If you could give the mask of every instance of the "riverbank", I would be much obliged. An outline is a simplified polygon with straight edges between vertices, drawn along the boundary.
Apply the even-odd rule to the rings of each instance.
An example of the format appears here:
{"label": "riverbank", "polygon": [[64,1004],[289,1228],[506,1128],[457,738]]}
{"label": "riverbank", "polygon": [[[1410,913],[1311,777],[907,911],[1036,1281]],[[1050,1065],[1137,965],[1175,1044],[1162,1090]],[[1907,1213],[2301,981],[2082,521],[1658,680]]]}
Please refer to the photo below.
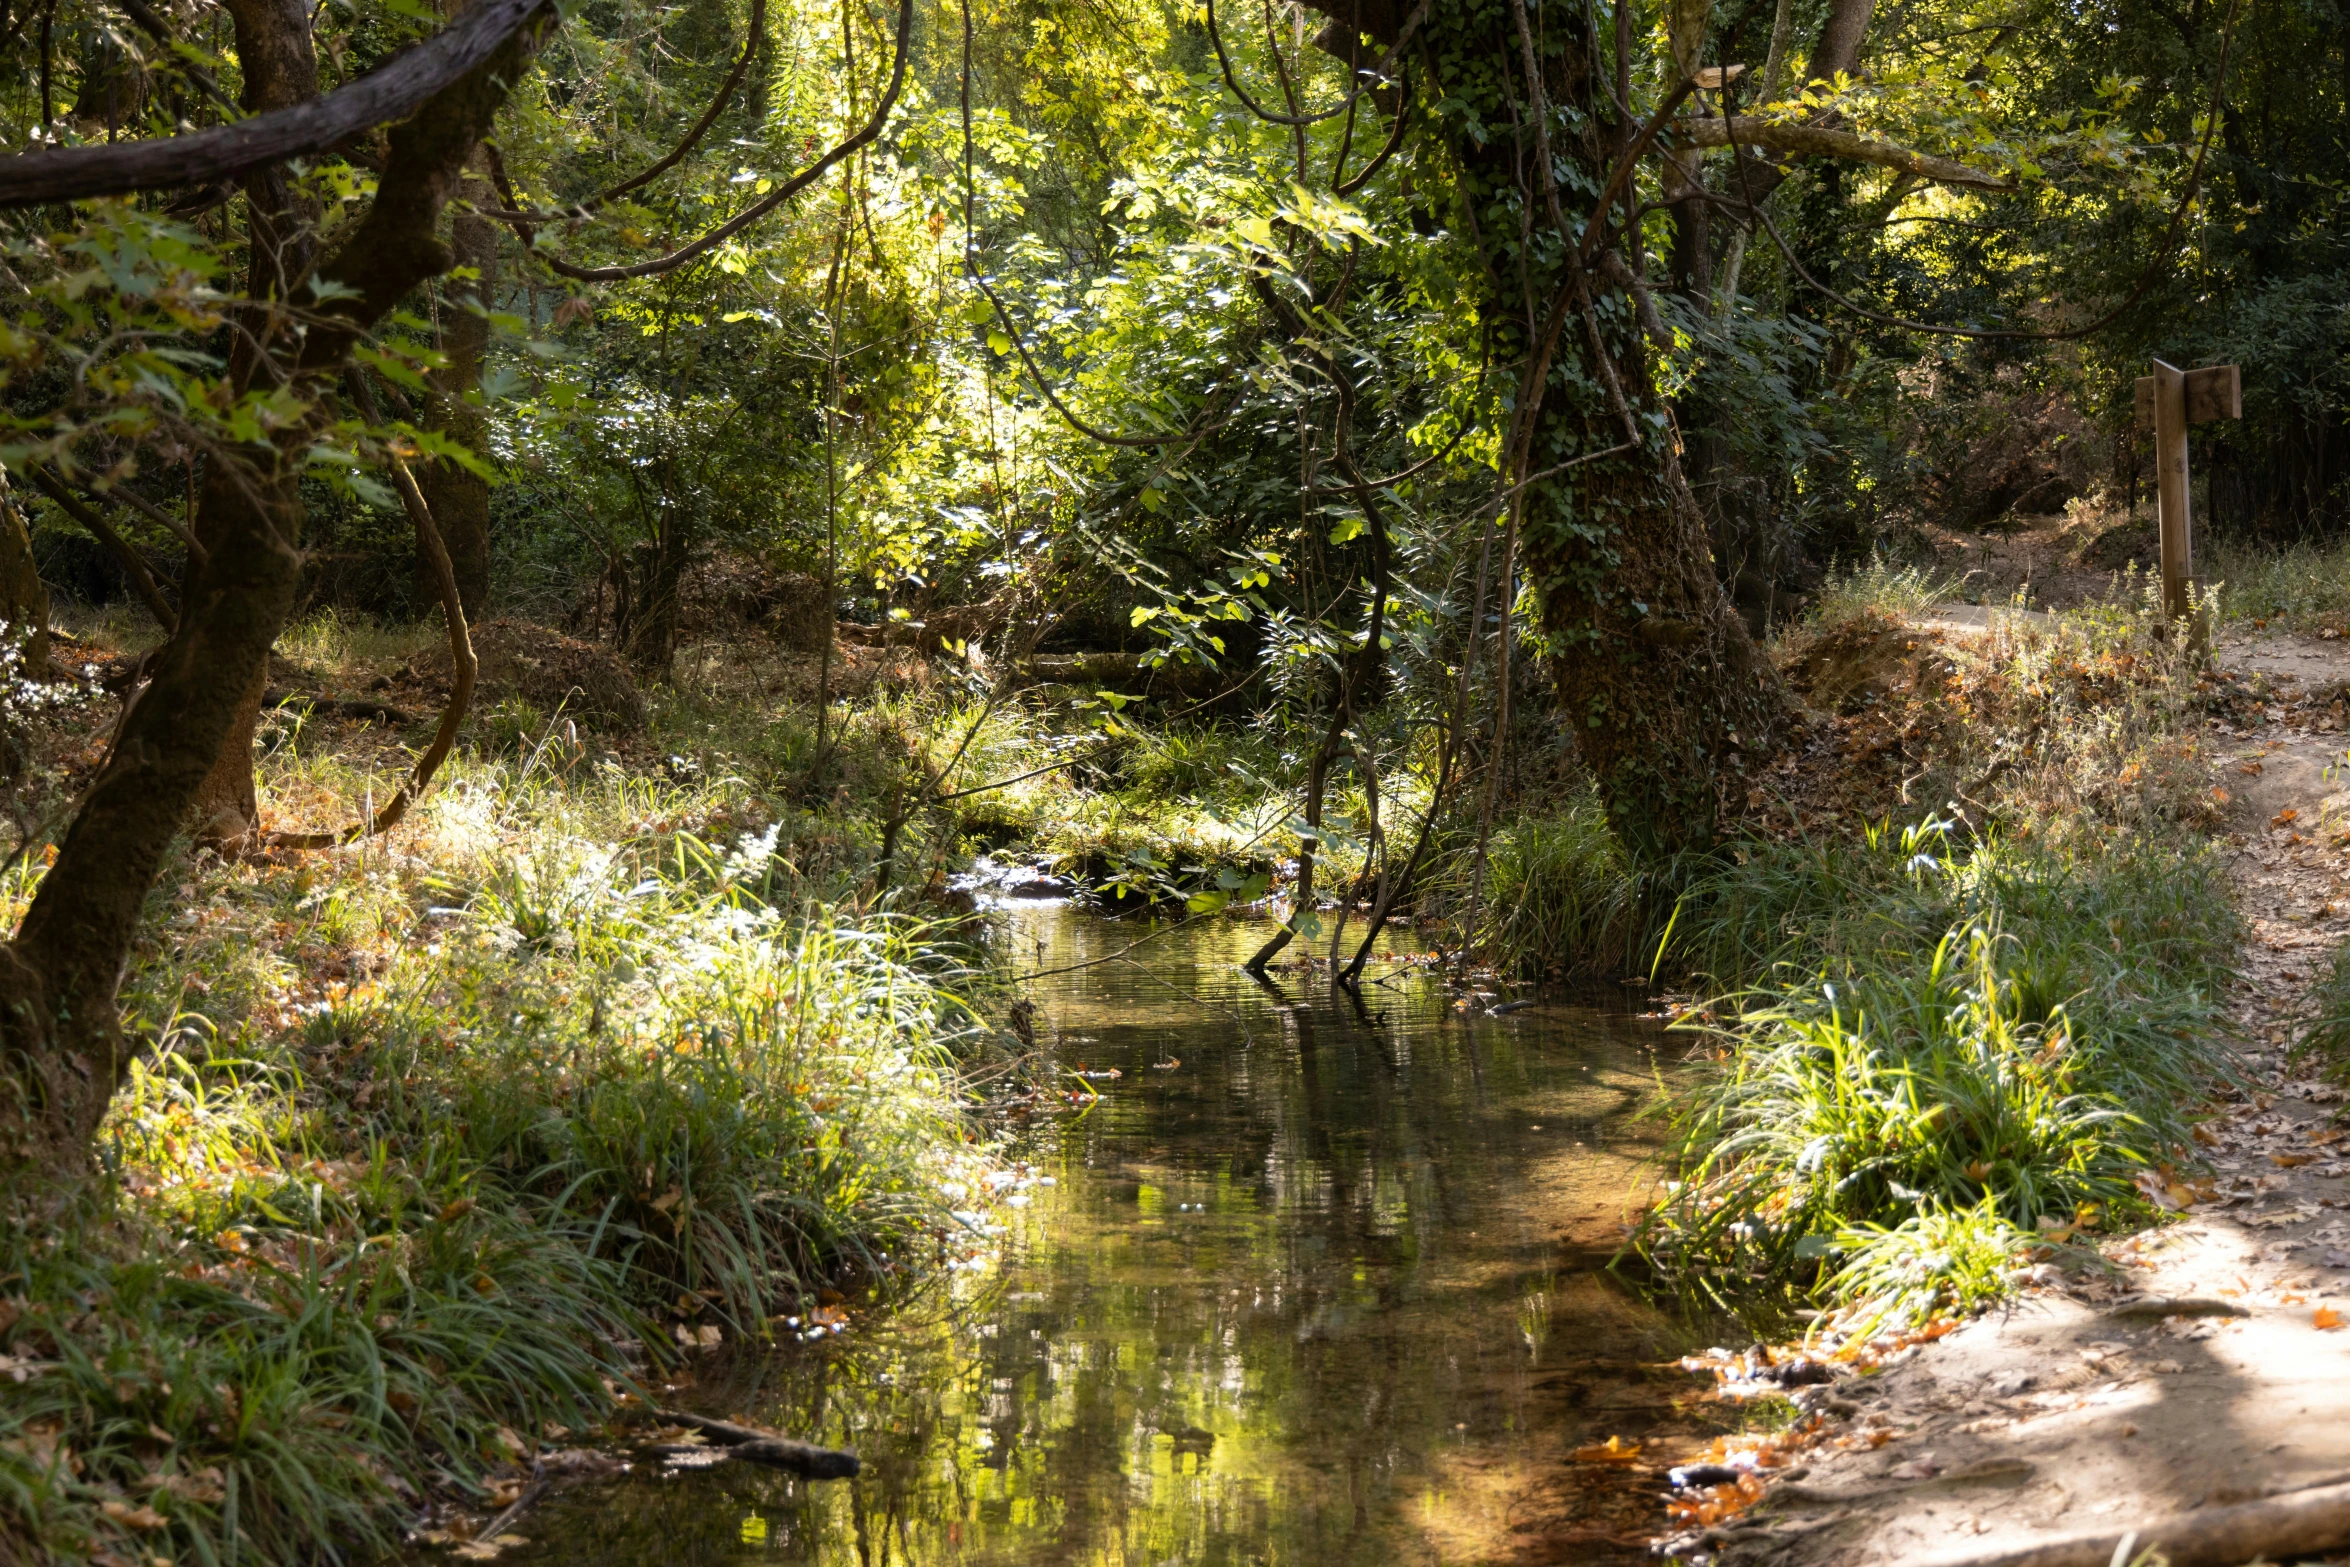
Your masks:
{"label": "riverbank", "polygon": [[[1756,1564],[1995,1563],[2027,1547],[2080,1535],[2079,1559],[2109,1560],[2124,1533],[2139,1531],[2129,1556],[2216,1508],[2297,1494],[2350,1476],[2350,1183],[2344,1161],[2343,938],[2350,925],[2347,796],[2333,770],[2343,747],[2339,695],[2350,668],[2335,639],[2236,634],[2222,637],[2218,662],[2260,693],[2258,705],[2208,723],[2212,793],[2227,796],[2217,834],[2229,887],[2246,932],[2223,1003],[2232,1034],[2245,1043],[2235,1080],[2182,1107],[2193,1121],[2193,1154],[2150,1174],[2146,1191],[2160,1214],[2016,1273],[2013,1294],[1877,1375],[1838,1378],[1814,1396],[1824,1421],[1818,1438],[1771,1476],[1753,1509],[1682,1533],[1681,1553]],[[2229,1518],[2230,1545],[2170,1551],[2174,1564],[2236,1562],[2260,1553],[2259,1510]]]}
{"label": "riverbank", "polygon": [[[624,733],[516,701],[493,707],[397,833],[343,847],[224,860],[183,850],[164,869],[124,1000],[132,1033],[149,1043],[99,1140],[106,1181],[68,1203],[17,1193],[0,1241],[0,1556],[11,1560],[304,1562],[330,1550],[389,1550],[435,1511],[486,1513],[516,1499],[541,1465],[560,1470],[629,1401],[716,1347],[821,1333],[842,1291],[879,1294],[950,1259],[956,1237],[993,1205],[967,1124],[962,1071],[989,1048],[967,936],[951,923],[858,902],[855,857],[824,858],[824,825],[740,770],[698,766],[691,704],[656,703],[650,729]],[[328,829],[386,795],[407,759],[364,715],[297,703],[272,719],[258,781],[276,825]],[[40,784],[70,790],[112,708],[92,695],[34,734]],[[402,648],[358,643],[330,624],[304,647],[354,688]],[[40,874],[38,860],[9,871],[6,917],[19,918]],[[92,640],[72,647],[96,679],[111,653]]]}

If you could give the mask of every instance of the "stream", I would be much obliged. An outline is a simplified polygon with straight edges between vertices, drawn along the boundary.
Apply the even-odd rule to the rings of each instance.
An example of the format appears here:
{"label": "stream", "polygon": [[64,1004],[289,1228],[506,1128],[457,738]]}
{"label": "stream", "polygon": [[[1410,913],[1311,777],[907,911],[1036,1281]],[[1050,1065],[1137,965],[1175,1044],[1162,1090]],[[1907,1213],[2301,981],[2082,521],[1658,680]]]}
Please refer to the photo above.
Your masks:
{"label": "stream", "polygon": [[[608,1567],[747,1562],[875,1567],[1430,1564],[1634,1561],[1660,1520],[1656,1476],[1569,1461],[1573,1447],[1678,1425],[1670,1401],[1691,1383],[1658,1363],[1689,1347],[1682,1333],[1604,1271],[1657,1126],[1635,1116],[1655,1090],[1659,1024],[1550,998],[1502,1016],[1462,1013],[1429,971],[1375,961],[1360,1011],[1316,974],[1278,973],[1263,987],[1237,968],[1269,928],[1257,920],[1215,919],[1177,926],[1121,958],[1034,981],[1036,1043],[1063,1067],[1098,1072],[1099,1103],[1041,1110],[1015,1131],[1013,1153],[1041,1174],[979,1268],[817,1344],[710,1359],[678,1401],[861,1453],[861,1478],[820,1484],[743,1464],[670,1472],[656,1464],[555,1497],[523,1519],[505,1561]],[[1100,960],[1151,932],[1065,904],[1012,903],[1000,911],[1022,972]]]}

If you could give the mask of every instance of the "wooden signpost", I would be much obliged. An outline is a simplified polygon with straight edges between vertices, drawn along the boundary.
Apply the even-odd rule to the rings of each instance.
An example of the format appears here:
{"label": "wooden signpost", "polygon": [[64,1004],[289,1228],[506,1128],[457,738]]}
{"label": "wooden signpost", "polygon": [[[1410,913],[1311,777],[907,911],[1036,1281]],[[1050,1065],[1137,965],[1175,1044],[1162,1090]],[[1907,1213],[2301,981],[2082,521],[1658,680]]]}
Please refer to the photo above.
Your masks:
{"label": "wooden signpost", "polygon": [[2187,429],[2189,424],[2242,417],[2239,366],[2225,365],[2182,371],[2158,359],[2153,362],[2155,374],[2135,381],[2136,424],[2155,433],[2160,563],[2165,620],[2178,621],[2190,615],[2189,584],[2193,576]]}

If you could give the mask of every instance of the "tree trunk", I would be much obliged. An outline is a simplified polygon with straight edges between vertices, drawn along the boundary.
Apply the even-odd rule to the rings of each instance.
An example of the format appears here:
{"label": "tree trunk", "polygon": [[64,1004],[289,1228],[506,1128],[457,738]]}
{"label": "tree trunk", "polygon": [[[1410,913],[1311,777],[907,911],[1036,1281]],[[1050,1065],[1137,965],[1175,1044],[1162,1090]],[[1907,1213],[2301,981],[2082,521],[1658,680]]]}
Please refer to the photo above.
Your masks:
{"label": "tree trunk", "polygon": [[[424,417],[425,427],[448,435],[478,455],[485,450],[488,422],[482,405],[465,397],[479,392],[490,333],[486,312],[495,306],[498,260],[497,229],[491,219],[460,209],[451,216],[451,248],[456,267],[473,269],[477,277],[452,282],[445,291],[440,346],[449,363],[435,374]],[[435,460],[417,465],[414,472],[448,554],[468,622],[482,620],[489,588],[489,483],[457,462]],[[482,205],[496,205],[494,194],[479,181],[469,181],[465,191]],[[420,568],[424,602],[433,602],[438,593]]]}
{"label": "tree trunk", "polygon": [[34,559],[27,521],[4,476],[0,474],[0,620],[10,641],[20,648],[25,672],[42,677],[50,673],[50,599]]}
{"label": "tree trunk", "polygon": [[[223,854],[239,854],[254,842],[260,826],[253,745],[266,681],[266,648],[261,664],[230,685],[235,698],[225,735],[189,805],[188,824],[197,844]],[[318,96],[319,80],[307,9],[299,0],[228,0],[244,79],[241,104],[251,114],[286,109]],[[313,204],[296,197],[281,169],[270,166],[244,179],[249,252],[247,294],[254,301],[282,300],[308,272],[315,252]],[[268,487],[265,496],[225,493],[216,481],[225,465],[210,462],[191,527],[210,554],[252,523],[257,504],[288,523],[287,546],[298,549],[303,511],[295,478],[279,472],[272,452],[244,482]],[[254,329],[237,335],[230,365],[231,381],[241,392],[264,366],[261,349],[264,315],[253,312]]]}
{"label": "tree trunk", "polygon": [[[1531,427],[1518,430],[1512,477],[1524,484],[1523,551],[1555,658],[1560,699],[1620,840],[1633,855],[1653,859],[1713,844],[1723,797],[1743,798],[1735,783],[1743,753],[1761,745],[1784,711],[1784,695],[1718,585],[1707,531],[1681,471],[1677,436],[1654,386],[1632,299],[1605,294],[1572,243],[1583,222],[1603,217],[1563,205],[1605,185],[1632,131],[1617,123],[1587,13],[1548,14],[1535,26],[1516,0],[1439,0],[1428,20],[1430,55],[1443,75],[1431,99],[1445,104],[1460,199],[1487,252],[1487,309],[1528,371]],[[1494,248],[1532,209],[1534,242],[1516,256]],[[1674,51],[1695,60],[1701,38],[1678,28]]]}
{"label": "tree trunk", "polygon": [[[137,1045],[122,1029],[116,995],[156,870],[265,675],[268,652],[293,605],[300,572],[298,464],[335,412],[331,396],[354,343],[422,281],[446,269],[450,257],[433,233],[463,165],[535,49],[546,11],[472,71],[435,95],[410,120],[389,128],[377,197],[318,274],[334,284],[298,339],[286,333],[255,342],[309,412],[268,445],[214,454],[197,505],[209,555],[190,572],[177,631],[154,658],[151,677],[124,714],[117,742],[93,781],[13,942],[0,950],[0,1176],[71,1185],[90,1170],[94,1137]],[[249,73],[268,51],[292,48],[282,30],[248,42],[242,33],[257,5],[239,5],[240,54]],[[306,11],[263,0],[275,29],[298,28],[295,38],[307,48]]]}
{"label": "tree trunk", "polygon": [[640,546],[643,562],[625,649],[631,661],[649,676],[665,677],[671,669],[681,633],[681,590],[691,542],[685,512],[675,505],[661,505],[654,539]]}

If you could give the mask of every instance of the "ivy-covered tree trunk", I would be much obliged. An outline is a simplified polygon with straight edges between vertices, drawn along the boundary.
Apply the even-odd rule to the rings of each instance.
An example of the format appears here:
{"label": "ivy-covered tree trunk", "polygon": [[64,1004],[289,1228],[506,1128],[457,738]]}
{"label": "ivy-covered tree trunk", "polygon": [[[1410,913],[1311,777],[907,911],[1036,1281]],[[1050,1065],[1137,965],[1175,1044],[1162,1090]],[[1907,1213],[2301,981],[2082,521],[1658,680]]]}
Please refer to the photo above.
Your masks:
{"label": "ivy-covered tree trunk", "polygon": [[1559,699],[1622,843],[1644,859],[1707,847],[1717,838],[1723,799],[1740,800],[1742,759],[1765,742],[1784,712],[1783,692],[1720,588],[1706,527],[1681,472],[1678,434],[1654,384],[1624,261],[1604,238],[1577,252],[1587,226],[1621,219],[1622,206],[1592,210],[1637,130],[1613,107],[1609,61],[1585,9],[1497,0],[1438,0],[1427,23],[1445,135],[1457,174],[1456,197],[1486,259],[1483,307],[1528,373],[1509,478],[1524,487],[1519,528],[1524,572],[1538,593],[1542,627],[1554,650]]}

